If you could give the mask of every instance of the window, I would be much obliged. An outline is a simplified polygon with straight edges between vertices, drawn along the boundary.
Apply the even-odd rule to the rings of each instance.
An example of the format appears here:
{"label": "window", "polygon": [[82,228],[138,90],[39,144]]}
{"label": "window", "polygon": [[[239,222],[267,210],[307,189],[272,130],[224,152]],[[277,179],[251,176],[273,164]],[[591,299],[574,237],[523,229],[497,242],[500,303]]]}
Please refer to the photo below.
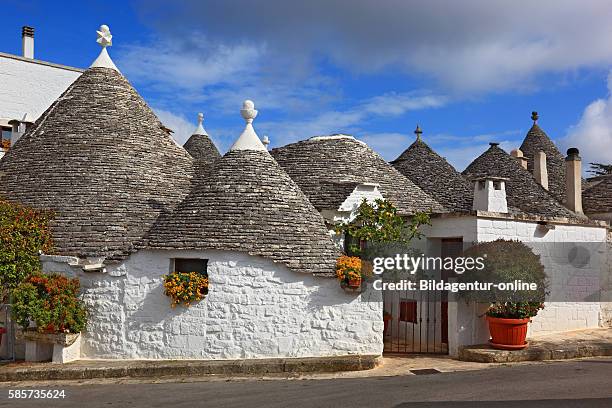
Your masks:
{"label": "window", "polygon": [[203,275],[207,275],[207,269],[208,259],[188,258],[174,258],[171,263],[171,272],[181,272],[185,273],[192,272],[197,272]]}
{"label": "window", "polygon": [[2,126],[1,129],[1,133],[2,139],[6,139],[9,140],[11,139],[12,129],[11,127],[6,127]]}
{"label": "window", "polygon": [[350,235],[351,234],[345,233],[344,245],[344,249],[345,253],[349,256],[359,256],[360,251],[361,247],[361,243],[359,239]]}

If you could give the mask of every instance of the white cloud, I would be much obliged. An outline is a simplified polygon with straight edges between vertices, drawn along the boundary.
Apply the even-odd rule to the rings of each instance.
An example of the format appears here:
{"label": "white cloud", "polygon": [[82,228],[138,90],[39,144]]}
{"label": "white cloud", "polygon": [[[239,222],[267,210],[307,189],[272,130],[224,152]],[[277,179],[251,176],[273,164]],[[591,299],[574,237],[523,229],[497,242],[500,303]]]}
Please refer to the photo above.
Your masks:
{"label": "white cloud", "polygon": [[[139,10],[144,20],[168,36],[182,36],[184,27],[206,27],[206,32],[211,38],[229,44],[266,45],[266,65],[284,67],[287,61],[296,61],[305,66],[307,61],[324,59],[334,65],[358,73],[379,71],[398,68],[410,75],[417,73],[434,79],[448,92],[484,92],[508,89],[532,89],[537,86],[536,78],[541,74],[573,72],[582,68],[607,66],[612,63],[612,49],[608,46],[612,34],[612,2],[601,0],[540,0],[536,2],[466,0],[462,1],[432,0],[426,2],[414,0],[374,2],[370,0],[352,0],[349,7],[345,0],[313,0],[306,2],[287,2],[283,0],[270,0],[256,7],[248,0],[226,2],[186,0],[169,11],[164,2],[148,3]],[[175,27],[167,21],[181,21]],[[282,75],[292,75],[293,71],[287,71]]]}
{"label": "white cloud", "polygon": [[579,122],[574,126],[570,128],[566,137],[561,140],[561,143],[566,149],[570,147],[576,147],[580,150],[583,161],[584,170],[586,171],[590,162],[608,163],[612,163],[612,71],[609,72],[607,80],[608,95],[606,99],[598,99],[589,104],[585,109]]}
{"label": "white cloud", "polygon": [[252,76],[259,64],[264,48],[246,44],[228,45],[221,42],[212,42],[207,40],[205,36],[196,31],[190,37],[177,39],[170,37],[161,40],[153,38],[149,44],[130,44],[120,47],[118,51],[118,64],[120,68],[138,81],[169,85],[184,90],[198,91],[205,86],[248,81]]}
{"label": "white cloud", "polygon": [[[448,103],[448,98],[441,95],[410,93],[406,94],[388,93],[359,101],[351,108],[344,110],[330,110],[311,117],[303,116],[296,120],[288,120],[256,123],[257,127],[270,136],[273,146],[279,146],[294,141],[318,135],[326,135],[336,133],[352,134],[359,138],[374,138],[363,131],[370,119],[383,116],[400,116],[410,111],[441,107]],[[397,136],[396,132],[395,133],[377,134],[375,140],[378,147],[383,147],[384,139]],[[384,156],[385,152],[379,152]]]}

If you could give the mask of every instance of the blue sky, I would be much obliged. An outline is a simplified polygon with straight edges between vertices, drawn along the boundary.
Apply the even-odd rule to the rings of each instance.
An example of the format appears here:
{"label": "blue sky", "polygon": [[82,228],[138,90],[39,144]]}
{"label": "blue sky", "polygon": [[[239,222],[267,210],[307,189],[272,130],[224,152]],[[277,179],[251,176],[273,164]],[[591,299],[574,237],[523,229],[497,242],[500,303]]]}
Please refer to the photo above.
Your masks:
{"label": "blue sky", "polygon": [[498,141],[508,150],[519,146],[531,123],[531,110],[540,112],[540,125],[563,149],[579,146],[585,160],[612,162],[612,102],[607,82],[612,62],[612,3],[604,1],[485,2],[468,0],[460,2],[387,0],[375,2],[365,0],[290,2],[274,0],[258,2],[238,0],[222,2],[198,1],[47,2],[5,0],[0,35],[0,51],[19,54],[21,25],[35,26],[35,52],[38,59],[87,68],[99,52],[94,31],[102,24],[110,25],[114,44],[109,51],[116,64],[168,126],[175,130],[178,141],[183,143],[195,127],[196,112],[205,112],[205,128],[224,152],[244,127],[239,112],[242,99],[253,99],[260,114],[254,124],[260,135],[268,134],[274,147],[319,134],[349,133],[366,142],[390,161],[396,157],[414,140],[413,130],[418,122],[424,130],[423,139],[461,170],[487,147],[489,141]]}

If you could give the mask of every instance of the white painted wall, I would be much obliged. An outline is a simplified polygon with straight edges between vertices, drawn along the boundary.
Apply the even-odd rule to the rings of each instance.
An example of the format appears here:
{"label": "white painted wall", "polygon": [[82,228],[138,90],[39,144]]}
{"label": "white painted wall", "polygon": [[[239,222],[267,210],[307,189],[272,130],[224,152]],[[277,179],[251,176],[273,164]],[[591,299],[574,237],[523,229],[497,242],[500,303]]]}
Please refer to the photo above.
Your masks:
{"label": "white painted wall", "polygon": [[[504,218],[490,218],[470,216],[463,217],[442,217],[432,219],[432,225],[423,228],[426,239],[415,242],[415,246],[433,256],[439,255],[439,249],[436,249],[438,239],[443,238],[463,237],[465,243],[492,241],[500,238],[509,239],[517,239],[531,245],[535,252],[543,247],[539,243],[557,243],[550,247],[558,249],[546,254],[540,254],[542,262],[554,287],[566,282],[558,282],[567,275],[561,268],[567,268],[567,252],[573,242],[597,242],[602,243],[606,241],[606,227],[556,224],[554,230],[546,230],[535,222],[513,220]],[[597,327],[605,322],[612,314],[608,305],[597,302],[547,302],[546,307],[534,318],[529,330],[529,336],[551,332],[572,330]],[[485,343],[489,337],[486,321],[483,315],[486,310],[486,305],[467,304],[462,299],[449,303],[449,354],[456,355],[459,347],[465,345]],[[583,286],[594,285],[579,278],[573,281],[577,291]],[[600,261],[606,259],[602,257],[592,263],[590,268],[602,268]],[[612,272],[612,263],[608,249],[608,270]],[[593,275],[592,271],[586,271],[585,275]]]}
{"label": "white painted wall", "polygon": [[[235,252],[211,251],[141,251],[134,254],[118,267],[105,273],[88,273],[69,267],[66,263],[44,262],[44,272],[58,271],[79,277],[90,313],[90,320],[82,344],[82,358],[201,359],[224,359],[321,356],[356,354],[381,354],[383,325],[380,293],[348,294],[341,289],[336,279],[315,277],[309,274],[298,273],[266,259]],[[210,290],[206,299],[188,308],[179,307],[171,309],[169,300],[163,293],[162,276],[169,272],[170,259],[175,257],[200,258],[209,259],[208,267]],[[372,296],[372,301],[361,301],[363,296]]]}
{"label": "white painted wall", "polygon": [[[473,209],[475,210],[495,212],[504,213],[508,213],[505,185],[505,181],[501,180],[486,179],[474,183],[474,190]],[[495,188],[496,182],[499,188]]]}
{"label": "white painted wall", "polygon": [[43,64],[32,61],[0,55],[0,113],[0,119],[6,121],[12,119],[20,119],[28,112],[35,120],[42,114],[81,73],[76,71]]}
{"label": "white painted wall", "polygon": [[[510,239],[517,239],[530,245],[537,254],[543,247],[538,243],[556,243],[545,247],[553,249],[547,253],[539,253],[543,265],[550,281],[552,292],[557,286],[567,284],[574,285],[573,289],[577,291],[581,290],[583,286],[593,285],[598,286],[599,282],[593,283],[585,282],[581,279],[575,279],[570,282],[560,281],[565,279],[570,269],[577,270],[567,265],[567,254],[571,249],[572,243],[583,242],[604,243],[606,239],[606,228],[578,225],[555,225],[553,230],[548,230],[534,222],[478,218],[477,223],[479,241],[489,241],[501,238]],[[599,302],[547,302],[544,310],[540,311],[529,326],[529,336],[548,332],[563,331],[599,327],[601,307]],[[593,268],[599,272],[602,267],[601,262],[603,258],[593,258],[590,264],[583,270],[587,276],[594,275],[585,269]]]}

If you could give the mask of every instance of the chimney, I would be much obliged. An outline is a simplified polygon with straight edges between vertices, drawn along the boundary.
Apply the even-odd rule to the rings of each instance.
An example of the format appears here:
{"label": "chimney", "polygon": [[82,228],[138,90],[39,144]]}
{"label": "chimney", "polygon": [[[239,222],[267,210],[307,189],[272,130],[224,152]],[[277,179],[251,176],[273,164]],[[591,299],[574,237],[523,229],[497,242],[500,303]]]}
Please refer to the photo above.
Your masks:
{"label": "chimney", "polygon": [[537,183],[541,185],[544,189],[548,190],[548,177],[546,159],[546,155],[542,150],[536,153],[534,159],[534,163],[533,174]]}
{"label": "chimney", "polygon": [[523,152],[519,149],[515,149],[511,151],[511,156],[515,158],[524,169],[527,169],[527,159],[523,156]]}
{"label": "chimney", "polygon": [[474,179],[474,187],[473,210],[502,213],[508,213],[505,183],[509,179],[497,177],[486,176],[484,177]]}
{"label": "chimney", "polygon": [[34,28],[27,26],[22,26],[22,41],[23,57],[31,59],[34,59]]}
{"label": "chimney", "polygon": [[577,213],[583,213],[582,204],[581,169],[581,159],[579,155],[579,150],[576,148],[569,148],[567,151],[567,157],[565,158],[565,162],[566,194],[567,194],[566,201],[566,206],[571,210]]}

